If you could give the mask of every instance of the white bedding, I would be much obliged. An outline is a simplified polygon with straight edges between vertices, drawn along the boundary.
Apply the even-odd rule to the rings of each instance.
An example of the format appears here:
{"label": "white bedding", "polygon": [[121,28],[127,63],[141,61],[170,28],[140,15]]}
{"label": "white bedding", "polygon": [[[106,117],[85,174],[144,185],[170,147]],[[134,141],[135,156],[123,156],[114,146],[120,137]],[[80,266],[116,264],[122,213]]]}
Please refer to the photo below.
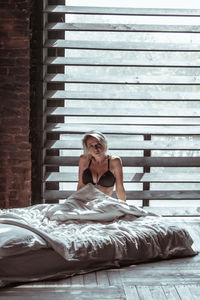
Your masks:
{"label": "white bedding", "polygon": [[[15,256],[16,258],[24,253],[35,253],[40,249],[51,248],[59,254],[66,262],[66,269],[65,276],[70,276],[101,268],[130,264],[154,260],[195,255],[196,253],[192,248],[192,240],[189,234],[186,230],[166,221],[161,216],[153,215],[141,209],[110,197],[101,192],[91,184],[85,185],[85,187],[71,195],[63,204],[43,204],[25,208],[4,210],[0,210],[0,280],[5,280],[9,281],[9,271],[4,272],[5,259]],[[72,264],[76,264],[76,271],[73,272]],[[80,267],[77,270],[77,262]]]}

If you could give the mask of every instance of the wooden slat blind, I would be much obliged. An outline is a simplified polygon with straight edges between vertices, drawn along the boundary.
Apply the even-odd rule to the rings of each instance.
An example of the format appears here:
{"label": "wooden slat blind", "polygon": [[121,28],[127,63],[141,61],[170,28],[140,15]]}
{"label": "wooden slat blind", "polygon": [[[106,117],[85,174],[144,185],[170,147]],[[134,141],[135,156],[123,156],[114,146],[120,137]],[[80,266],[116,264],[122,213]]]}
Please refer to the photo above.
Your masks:
{"label": "wooden slat blind", "polygon": [[[198,9],[176,9],[172,8],[170,9],[148,8],[135,8],[127,7],[129,8],[123,7],[101,7],[75,6],[53,5],[49,5],[44,8],[44,12],[61,14],[59,13],[72,14],[84,14],[88,15],[92,14],[97,15],[120,15],[145,16],[143,15],[152,16],[200,16],[200,10]],[[58,1],[53,1],[56,2]]]}
{"label": "wooden slat blind", "polygon": [[200,199],[200,177],[199,173],[200,129],[200,36],[199,9],[152,8],[80,6],[65,5],[65,0],[45,0],[44,5],[44,135],[43,196],[45,202],[55,202],[68,196],[76,189],[78,170],[78,157],[81,153],[81,138],[85,132],[95,129],[102,131],[108,136],[109,154],[121,155],[124,167],[124,181],[128,200],[143,200],[143,205],[148,205],[150,200],[189,200]]}

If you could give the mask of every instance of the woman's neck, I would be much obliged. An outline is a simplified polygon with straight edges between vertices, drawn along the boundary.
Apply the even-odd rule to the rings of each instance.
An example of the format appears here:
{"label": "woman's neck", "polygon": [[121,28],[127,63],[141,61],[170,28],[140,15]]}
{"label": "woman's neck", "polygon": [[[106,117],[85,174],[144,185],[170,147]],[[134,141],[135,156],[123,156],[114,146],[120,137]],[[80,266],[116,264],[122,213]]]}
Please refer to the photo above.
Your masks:
{"label": "woman's neck", "polygon": [[99,157],[96,157],[92,156],[92,159],[98,164],[100,164],[107,159],[108,155],[104,155],[106,154],[103,155]]}

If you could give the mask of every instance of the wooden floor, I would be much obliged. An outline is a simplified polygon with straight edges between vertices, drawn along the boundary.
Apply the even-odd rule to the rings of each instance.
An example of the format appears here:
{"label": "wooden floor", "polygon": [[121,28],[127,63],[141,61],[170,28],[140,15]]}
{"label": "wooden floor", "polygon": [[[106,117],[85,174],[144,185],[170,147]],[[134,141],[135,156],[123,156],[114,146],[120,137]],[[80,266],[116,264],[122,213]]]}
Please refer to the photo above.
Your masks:
{"label": "wooden floor", "polygon": [[[0,299],[17,299],[22,300],[35,299],[39,300],[46,299],[60,299],[79,300],[86,299],[90,300],[97,299],[112,299],[116,300],[120,299],[149,300],[161,300],[166,299],[173,300],[180,299],[185,300],[200,299],[200,254],[192,257],[149,263],[145,263],[131,266],[119,269],[112,269],[99,271],[62,280],[30,283],[2,289],[0,293]],[[180,217],[174,216],[167,219],[184,224],[188,229],[195,242],[195,249],[200,251],[200,217]]]}

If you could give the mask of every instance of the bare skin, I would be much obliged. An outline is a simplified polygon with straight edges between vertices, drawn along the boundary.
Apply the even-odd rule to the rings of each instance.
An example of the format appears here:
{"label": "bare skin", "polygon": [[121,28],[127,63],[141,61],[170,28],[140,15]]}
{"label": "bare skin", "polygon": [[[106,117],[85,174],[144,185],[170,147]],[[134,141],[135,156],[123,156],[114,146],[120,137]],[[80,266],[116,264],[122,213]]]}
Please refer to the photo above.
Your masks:
{"label": "bare skin", "polygon": [[115,156],[108,156],[104,148],[99,143],[97,139],[91,136],[87,141],[88,155],[81,155],[79,162],[79,180],[77,190],[81,189],[84,185],[82,178],[83,171],[88,167],[90,159],[92,159],[92,162],[90,166],[90,170],[93,178],[93,182],[96,183],[94,186],[104,193],[111,196],[115,186],[109,187],[103,187],[97,184],[97,183],[101,177],[108,169],[108,158],[110,158],[110,170],[114,175],[116,179],[116,193],[118,198],[126,202],[126,195],[125,190],[123,184],[123,180],[122,163],[120,158]]}

